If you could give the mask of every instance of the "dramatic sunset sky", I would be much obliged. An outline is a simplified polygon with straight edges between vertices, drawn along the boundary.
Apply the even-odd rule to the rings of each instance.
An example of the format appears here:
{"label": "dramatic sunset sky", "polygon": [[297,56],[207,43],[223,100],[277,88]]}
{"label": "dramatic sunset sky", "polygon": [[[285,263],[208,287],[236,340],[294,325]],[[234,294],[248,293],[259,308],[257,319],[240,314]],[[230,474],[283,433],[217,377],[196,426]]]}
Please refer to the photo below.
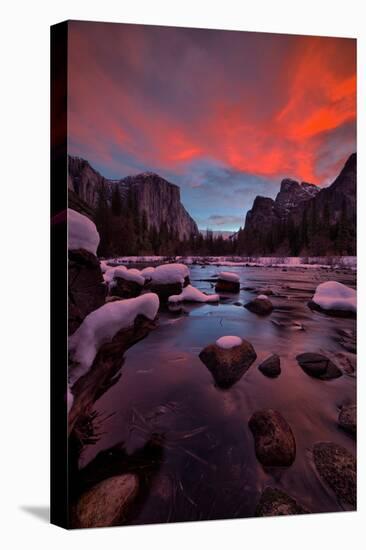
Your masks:
{"label": "dramatic sunset sky", "polygon": [[327,186],[334,179],[349,154],[356,150],[356,41],[349,39],[313,37],[130,25],[71,22],[69,36],[69,152],[87,159],[102,175],[115,179],[143,171],[153,171],[180,186],[182,202],[201,228],[209,227],[218,230],[236,230],[244,221],[245,214],[257,194],[275,197],[283,176]]}

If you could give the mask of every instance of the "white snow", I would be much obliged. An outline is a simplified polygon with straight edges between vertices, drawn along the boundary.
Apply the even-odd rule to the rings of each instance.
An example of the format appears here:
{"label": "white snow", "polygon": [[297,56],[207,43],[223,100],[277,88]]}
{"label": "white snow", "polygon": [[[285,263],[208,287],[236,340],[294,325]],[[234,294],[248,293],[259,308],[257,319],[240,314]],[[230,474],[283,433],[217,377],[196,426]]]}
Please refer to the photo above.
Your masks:
{"label": "white snow", "polygon": [[233,272],[231,272],[223,271],[218,274],[218,279],[226,281],[235,282],[239,282],[240,280],[240,279],[239,275]]}
{"label": "white snow", "polygon": [[256,299],[265,300],[266,300],[270,301],[267,295],[261,294],[259,295],[258,296],[257,294]]}
{"label": "white snow", "polygon": [[141,275],[146,279],[144,280],[151,279],[152,275],[155,271],[155,267],[147,267],[141,270]]}
{"label": "white snow", "polygon": [[181,301],[208,303],[209,302],[218,302],[220,298],[217,294],[207,295],[191,285],[187,285],[182,291],[180,295],[173,295],[169,297],[168,302],[172,303],[183,302]]}
{"label": "white snow", "polygon": [[116,272],[120,274],[124,271],[127,271],[127,268],[125,266],[121,266],[115,267],[107,266],[107,268],[103,275],[104,280],[108,285],[112,283]]}
{"label": "white snow", "polygon": [[104,273],[110,269],[111,269],[111,267],[107,265],[108,260],[100,260],[100,266],[102,273]]}
{"label": "white snow", "polygon": [[356,312],[357,308],[356,299],[357,294],[355,290],[341,283],[334,281],[327,281],[329,282],[321,283],[316,289],[316,291],[312,299],[315,303],[323,309],[328,310],[332,309],[337,310]]}
{"label": "white snow", "polygon": [[117,267],[114,271],[113,277],[114,281],[117,278],[122,278],[122,279],[134,282],[141,286],[143,286],[145,282],[145,280],[140,271],[136,269],[125,269],[127,268],[122,269],[121,267]]}
{"label": "white snow", "polygon": [[234,347],[236,347],[242,344],[242,340],[240,337],[236,336],[222,336],[216,340],[216,345],[223,349],[230,349]]}
{"label": "white snow", "polygon": [[181,283],[183,284],[185,277],[189,277],[189,270],[187,266],[183,264],[178,263],[169,264],[161,265],[155,268],[154,272],[151,273],[151,279],[153,283],[160,284]]}
{"label": "white snow", "polygon": [[97,250],[100,240],[99,234],[94,223],[90,219],[76,211],[68,208],[68,249],[73,250],[84,249],[96,255]]}
{"label": "white snow", "polygon": [[81,376],[86,373],[91,366],[100,347],[105,343],[111,341],[115,334],[124,328],[128,328],[132,326],[137,316],[142,315],[151,320],[155,319],[159,306],[159,299],[157,295],[153,293],[149,293],[138,297],[129,299],[112,302],[105,304],[85,317],[81,325],[69,339],[69,350],[72,360],[80,365],[70,373],[70,382],[73,384]]}

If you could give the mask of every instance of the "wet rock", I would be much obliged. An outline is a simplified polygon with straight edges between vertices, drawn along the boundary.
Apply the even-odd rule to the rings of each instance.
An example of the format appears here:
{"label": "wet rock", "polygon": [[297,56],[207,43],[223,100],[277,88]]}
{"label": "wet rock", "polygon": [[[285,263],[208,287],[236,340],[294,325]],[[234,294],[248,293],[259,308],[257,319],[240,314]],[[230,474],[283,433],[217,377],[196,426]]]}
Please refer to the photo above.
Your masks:
{"label": "wet rock", "polygon": [[347,318],[356,318],[356,312],[350,310],[334,309],[325,309],[320,306],[312,300],[311,299],[308,303],[308,307],[313,311],[317,311],[326,315],[334,317]]}
{"label": "wet rock", "polygon": [[170,296],[180,294],[182,291],[182,283],[178,282],[177,283],[153,284],[149,285],[150,290],[154,293],[158,294],[160,302],[167,302]]}
{"label": "wet rock", "polygon": [[356,459],[351,453],[344,448],[332,442],[322,442],[314,445],[313,454],[315,465],[321,478],[331,487],[339,499],[350,504],[356,508]]}
{"label": "wet rock", "polygon": [[351,404],[349,405],[343,405],[341,408],[338,419],[338,423],[341,428],[356,437],[357,425],[357,409],[356,404]]}
{"label": "wet rock", "polygon": [[115,296],[126,299],[135,297],[139,296],[142,290],[143,286],[134,281],[128,280],[121,277],[116,277],[114,280],[114,284],[110,288],[110,295]]}
{"label": "wet rock", "polygon": [[238,281],[232,281],[224,280],[219,278],[216,283],[215,288],[215,292],[220,292],[239,293],[240,289],[240,282]]}
{"label": "wet rock", "polygon": [[337,378],[342,376],[342,372],[330,359],[323,355],[317,353],[313,353],[304,353],[297,356],[296,358],[300,366],[304,371],[309,376],[323,380],[327,380]]}
{"label": "wet rock", "polygon": [[268,299],[263,299],[255,298],[243,306],[251,312],[263,316],[268,315],[273,311],[273,307],[272,302]]}
{"label": "wet rock", "polygon": [[259,502],[257,506],[255,515],[259,517],[304,514],[309,513],[308,511],[296,502],[297,501],[281,490],[275,488],[267,487],[262,493]]}
{"label": "wet rock", "polygon": [[273,354],[264,361],[258,366],[258,368],[265,376],[270,377],[276,377],[280,375],[281,371],[280,361],[280,357],[276,354]]}
{"label": "wet rock", "polygon": [[294,462],[296,454],[296,442],[290,426],[280,413],[271,409],[266,409],[255,412],[249,420],[249,427],[252,432],[254,439],[256,456],[264,467],[288,467]]}
{"label": "wet rock", "polygon": [[252,344],[243,339],[241,344],[229,349],[224,349],[220,347],[215,343],[207,346],[200,352],[199,356],[201,360],[212,374],[217,385],[222,388],[228,388],[238,381],[249,368],[255,360],[257,356]]}
{"label": "wet rock", "polygon": [[338,332],[340,338],[339,339],[339,344],[347,351],[351,353],[356,354],[357,350],[357,346],[356,331],[352,330],[347,330],[339,329]]}
{"label": "wet rock", "polygon": [[268,289],[259,290],[258,293],[261,294],[268,296],[274,296],[274,292],[270,289],[266,288]]}
{"label": "wet rock", "polygon": [[69,256],[68,275],[69,279],[68,290],[69,314],[68,321],[68,331],[70,336],[79,327],[85,317],[90,313],[104,304],[107,291],[103,278],[99,260],[95,255],[88,251],[83,249],[69,250]]}
{"label": "wet rock", "polygon": [[236,302],[234,302],[233,305],[236,306],[243,306],[242,302],[238,301]]}
{"label": "wet rock", "polygon": [[138,479],[136,475],[130,473],[109,478],[102,481],[81,495],[75,507],[74,527],[79,528],[105,527],[119,525],[125,523],[129,511],[138,493]]}

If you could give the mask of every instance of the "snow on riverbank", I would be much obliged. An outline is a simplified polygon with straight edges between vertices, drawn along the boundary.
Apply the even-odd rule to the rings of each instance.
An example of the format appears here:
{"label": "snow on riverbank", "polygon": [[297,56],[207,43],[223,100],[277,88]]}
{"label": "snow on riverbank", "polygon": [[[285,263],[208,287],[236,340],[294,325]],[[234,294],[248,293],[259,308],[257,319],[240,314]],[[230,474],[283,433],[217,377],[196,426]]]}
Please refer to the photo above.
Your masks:
{"label": "snow on riverbank", "polygon": [[176,303],[184,301],[189,302],[209,303],[218,302],[220,298],[217,294],[207,295],[191,285],[187,285],[183,290],[181,294],[177,295],[173,295],[169,297],[168,302],[171,303]]}
{"label": "snow on riverbank", "polygon": [[254,257],[232,256],[172,256],[131,256],[115,258],[112,260],[121,264],[137,263],[152,264],[179,262],[187,265],[200,264],[227,266],[269,267],[302,268],[338,268],[356,270],[357,266],[357,257],[351,256],[295,257]]}
{"label": "snow on riverbank", "polygon": [[149,293],[138,297],[130,299],[117,301],[106,304],[86,316],[81,325],[69,339],[69,350],[72,360],[80,365],[70,373],[70,384],[74,384],[77,379],[88,371],[91,366],[100,347],[105,343],[111,341],[115,334],[122,329],[131,327],[138,315],[142,315],[152,320],[156,317],[159,307],[159,299],[157,295],[153,293]]}

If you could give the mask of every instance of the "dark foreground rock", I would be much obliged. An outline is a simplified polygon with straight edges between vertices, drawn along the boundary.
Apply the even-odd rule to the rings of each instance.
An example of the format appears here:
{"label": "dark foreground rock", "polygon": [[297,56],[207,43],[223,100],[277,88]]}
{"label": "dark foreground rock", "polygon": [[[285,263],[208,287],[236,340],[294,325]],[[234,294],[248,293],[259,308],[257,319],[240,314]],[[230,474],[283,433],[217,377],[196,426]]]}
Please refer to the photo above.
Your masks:
{"label": "dark foreground rock", "polygon": [[342,372],[330,359],[323,355],[316,353],[304,353],[297,356],[296,358],[300,366],[304,371],[309,376],[323,380],[327,380],[337,378],[342,376]]}
{"label": "dark foreground rock", "polygon": [[262,493],[259,502],[257,506],[255,515],[259,517],[304,514],[309,513],[308,511],[296,502],[296,500],[280,490],[275,488],[267,487]]}
{"label": "dark foreground rock", "polygon": [[343,405],[340,411],[338,419],[338,423],[341,428],[352,435],[356,437],[357,425],[357,411],[356,404],[351,404],[349,405]]}
{"label": "dark foreground rock", "polygon": [[[161,303],[167,302],[169,297],[173,295],[177,295],[181,294],[182,290],[182,283],[178,282],[177,283],[157,284],[152,284],[147,287],[154,293],[158,295]],[[186,284],[183,285],[186,286]]]}
{"label": "dark foreground rock", "polygon": [[257,356],[252,344],[245,340],[239,345],[228,349],[224,349],[215,344],[209,345],[200,352],[199,356],[201,360],[206,366],[212,374],[217,385],[222,388],[228,388],[238,381],[249,368],[255,360]]}
{"label": "dark foreground rock", "polygon": [[318,305],[318,304],[311,300],[308,303],[308,305],[311,310],[320,312],[326,315],[334,317],[349,318],[356,318],[356,313],[353,311],[346,310],[328,309],[324,309]]}
{"label": "dark foreground rock", "polygon": [[251,312],[263,316],[268,315],[273,311],[273,307],[272,302],[268,299],[261,299],[255,298],[243,306]]}
{"label": "dark foreground rock", "polygon": [[102,481],[81,495],[75,507],[74,518],[73,523],[75,528],[82,528],[105,527],[119,525],[123,524],[126,520],[130,509],[137,495],[139,485],[137,475],[129,473],[123,475],[115,476]]}
{"label": "dark foreground rock", "polygon": [[218,279],[216,284],[215,287],[215,291],[218,292],[239,293],[240,291],[240,282],[238,281],[231,281],[220,279]]}
{"label": "dark foreground rock", "polygon": [[273,354],[264,361],[258,366],[258,368],[265,376],[270,377],[276,377],[280,375],[281,371],[280,361],[280,357],[276,354]]}
{"label": "dark foreground rock", "polygon": [[356,460],[354,456],[344,448],[332,442],[322,442],[316,444],[313,449],[314,462],[321,478],[330,486],[340,500],[344,501],[356,508]]}
{"label": "dark foreground rock", "polygon": [[69,259],[68,272],[69,281],[68,288],[69,315],[68,324],[68,331],[70,336],[79,327],[85,317],[90,313],[104,304],[107,291],[103,278],[98,258],[93,254],[83,249],[70,250],[68,255]]}
{"label": "dark foreground rock", "polygon": [[133,298],[139,296],[142,290],[143,286],[134,281],[128,280],[121,277],[116,277],[114,281],[114,285],[110,289],[110,295],[115,296],[122,298],[128,299],[129,298]]}
{"label": "dark foreground rock", "polygon": [[252,432],[254,439],[256,456],[264,467],[288,467],[294,462],[296,454],[296,442],[290,426],[280,413],[271,409],[266,409],[255,412],[249,420],[249,427]]}

